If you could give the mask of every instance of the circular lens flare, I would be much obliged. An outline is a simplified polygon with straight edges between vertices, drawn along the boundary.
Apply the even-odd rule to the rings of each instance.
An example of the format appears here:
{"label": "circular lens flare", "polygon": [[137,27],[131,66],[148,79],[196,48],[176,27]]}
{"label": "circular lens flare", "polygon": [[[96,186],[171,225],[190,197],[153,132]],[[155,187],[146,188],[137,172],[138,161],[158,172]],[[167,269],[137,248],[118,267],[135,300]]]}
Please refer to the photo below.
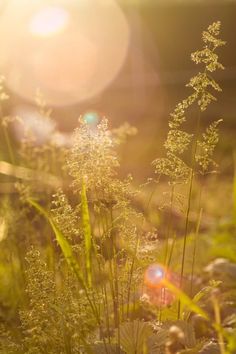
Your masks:
{"label": "circular lens flare", "polygon": [[90,125],[94,125],[98,124],[99,120],[99,116],[97,112],[90,111],[92,112],[86,112],[83,117],[85,122]]}
{"label": "circular lens flare", "polygon": [[121,8],[115,0],[55,0],[51,6],[44,0],[11,0],[6,6],[1,16],[0,27],[0,40],[1,44],[0,61],[0,70],[6,78],[7,87],[21,97],[29,101],[34,101],[36,90],[40,89],[46,98],[49,105],[58,106],[77,104],[100,94],[115,78],[123,65],[129,45],[129,26]]}
{"label": "circular lens flare", "polygon": [[144,283],[145,285],[144,294],[148,298],[149,302],[155,305],[160,306],[168,306],[172,304],[175,300],[175,295],[166,287],[165,280],[167,280],[172,283],[176,286],[179,287],[179,278],[176,274],[171,272],[164,266],[160,264],[151,264],[146,270],[144,276]]}
{"label": "circular lens flare", "polygon": [[153,264],[148,267],[145,273],[145,284],[148,286],[153,287],[157,287],[161,286],[162,282],[166,275],[166,272],[164,267],[158,264]]}
{"label": "circular lens flare", "polygon": [[69,22],[69,14],[64,8],[51,6],[52,7],[48,7],[44,8],[34,15],[32,19],[29,24],[29,28],[30,32],[34,35],[43,37],[50,36],[62,31],[66,26]]}

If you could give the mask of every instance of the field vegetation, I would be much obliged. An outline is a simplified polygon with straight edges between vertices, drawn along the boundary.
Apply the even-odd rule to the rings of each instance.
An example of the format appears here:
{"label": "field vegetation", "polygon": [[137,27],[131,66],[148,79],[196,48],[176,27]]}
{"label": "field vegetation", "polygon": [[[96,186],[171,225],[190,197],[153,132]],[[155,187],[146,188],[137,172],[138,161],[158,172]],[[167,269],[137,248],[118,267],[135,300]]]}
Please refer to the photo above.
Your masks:
{"label": "field vegetation", "polygon": [[[32,131],[25,129],[20,117],[5,116],[4,107],[8,97],[5,91],[3,77],[1,83],[1,128],[5,149],[0,162],[1,182],[9,192],[2,195],[0,213],[0,354],[71,354],[82,353],[101,354],[122,353],[131,354],[236,354],[236,245],[235,241],[236,219],[236,177],[223,192],[224,185],[220,172],[220,163],[215,162],[215,153],[223,124],[222,117],[210,122],[208,126],[204,123],[208,106],[216,100],[222,89],[214,78],[214,72],[224,69],[217,50],[226,44],[220,37],[220,22],[214,22],[202,34],[203,47],[190,55],[198,73],[187,84],[189,95],[177,104],[170,116],[166,140],[156,144],[163,144],[166,154],[146,163],[152,164],[154,175],[138,187],[134,176],[120,177],[120,161],[119,154],[136,132],[135,128],[127,123],[116,129],[110,128],[108,119],[104,118],[97,122],[83,115],[66,147],[53,134],[44,144],[37,145]],[[16,149],[11,141],[10,127],[16,119],[24,131],[24,137]],[[47,121],[52,121],[51,115],[44,98],[39,92],[36,98],[38,109]],[[227,198],[217,199],[221,191]],[[140,135],[140,149],[142,149],[142,131]],[[214,216],[209,218],[209,209]]]}

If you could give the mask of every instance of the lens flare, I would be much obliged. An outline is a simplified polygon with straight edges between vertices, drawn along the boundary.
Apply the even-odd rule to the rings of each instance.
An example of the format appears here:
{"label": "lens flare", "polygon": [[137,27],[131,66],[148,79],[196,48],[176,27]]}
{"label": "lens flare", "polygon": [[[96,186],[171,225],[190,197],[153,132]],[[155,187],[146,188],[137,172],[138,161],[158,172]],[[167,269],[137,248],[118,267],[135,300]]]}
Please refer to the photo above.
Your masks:
{"label": "lens flare", "polygon": [[146,270],[144,276],[144,284],[145,286],[143,296],[144,298],[148,298],[148,301],[153,304],[159,306],[168,306],[172,304],[175,300],[175,295],[169,291],[165,284],[165,279],[172,283],[176,286],[179,286],[179,277],[164,266],[160,264],[151,264]]}
{"label": "lens flare", "polygon": [[97,112],[86,112],[83,117],[85,122],[90,125],[94,125],[98,124],[99,120],[99,116]]}
{"label": "lens flare", "polygon": [[1,15],[0,28],[0,40],[1,44],[0,59],[0,70],[6,78],[6,83],[9,89],[24,99],[33,103],[37,89],[41,90],[50,106],[62,106],[76,104],[96,96],[109,86],[118,74],[125,60],[129,44],[129,26],[125,16],[116,0],[54,0],[51,6],[47,0],[10,0]]}
{"label": "lens flare", "polygon": [[145,284],[150,287],[160,287],[162,284],[163,279],[165,278],[166,272],[164,267],[158,264],[153,264],[148,267],[145,273]]}
{"label": "lens flare", "polygon": [[43,36],[41,37],[53,35],[63,30],[69,22],[69,13],[64,9],[60,7],[50,6],[52,7],[48,7],[44,8],[37,13],[36,14],[32,19],[29,24],[29,29],[32,34],[38,36]]}
{"label": "lens flare", "polygon": [[13,115],[20,117],[20,122],[16,121],[13,125],[13,129],[15,134],[16,139],[20,141],[25,138],[25,136],[29,134],[33,140],[35,145],[40,145],[48,142],[56,130],[56,123],[51,119],[42,115],[35,109],[23,106],[21,106],[16,108],[12,111]]}

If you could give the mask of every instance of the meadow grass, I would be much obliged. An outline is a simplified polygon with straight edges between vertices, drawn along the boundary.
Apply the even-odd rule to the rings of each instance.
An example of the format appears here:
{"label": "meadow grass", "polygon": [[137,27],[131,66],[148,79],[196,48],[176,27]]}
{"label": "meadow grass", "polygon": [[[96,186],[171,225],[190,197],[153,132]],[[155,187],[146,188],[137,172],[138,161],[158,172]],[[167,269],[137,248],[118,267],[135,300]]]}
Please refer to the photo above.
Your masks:
{"label": "meadow grass", "polygon": [[[227,286],[223,284],[224,276],[214,278],[216,264],[210,264],[208,271],[212,274],[204,279],[201,275],[199,246],[205,247],[208,241],[214,246],[214,240],[203,239],[201,225],[204,218],[202,181],[217,168],[213,154],[219,139],[218,129],[221,119],[214,121],[204,130],[202,122],[208,106],[216,99],[211,92],[222,90],[211,74],[222,67],[216,50],[226,43],[220,39],[220,22],[215,22],[202,34],[203,48],[192,54],[191,59],[202,68],[187,84],[192,93],[177,105],[170,117],[168,134],[164,145],[167,155],[152,162],[157,176],[155,191],[150,193],[149,182],[144,188],[144,200],[140,203],[141,190],[136,190],[131,175],[123,180],[119,177],[119,160],[117,149],[135,129],[127,125],[120,129],[110,130],[105,117],[97,125],[89,124],[82,116],[74,132],[71,147],[58,146],[50,140],[41,146],[36,146],[32,132],[27,131],[17,153],[13,148],[8,129],[12,121],[2,115],[3,134],[8,151],[8,165],[0,163],[0,169],[19,181],[15,185],[16,194],[4,197],[0,218],[0,238],[2,253],[0,260],[0,277],[3,285],[0,292],[1,310],[1,335],[0,354],[79,353],[173,354],[182,353],[212,353],[235,354],[236,313],[222,314],[220,303],[236,302],[235,292],[231,274],[236,271],[232,260],[224,261],[225,272],[230,269]],[[159,185],[163,179],[169,191],[166,195],[164,210],[157,212],[153,204]],[[40,111],[48,120],[52,119],[43,99],[37,96],[37,102]],[[223,232],[230,238],[225,230],[235,230],[235,223],[228,223]],[[192,132],[185,131],[186,120],[192,120]],[[156,231],[164,230],[162,239],[156,238]],[[159,220],[166,212],[168,217],[162,224]],[[179,227],[176,221],[176,213],[181,222]],[[2,100],[9,98],[3,95]]]}

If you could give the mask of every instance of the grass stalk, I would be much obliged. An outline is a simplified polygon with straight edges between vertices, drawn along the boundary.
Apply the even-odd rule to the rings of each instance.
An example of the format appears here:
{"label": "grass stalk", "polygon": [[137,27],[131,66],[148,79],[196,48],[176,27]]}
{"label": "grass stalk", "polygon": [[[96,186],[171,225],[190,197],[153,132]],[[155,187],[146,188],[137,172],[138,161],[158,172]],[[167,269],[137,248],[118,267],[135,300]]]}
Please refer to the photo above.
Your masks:
{"label": "grass stalk", "polygon": [[10,161],[14,166],[15,164],[15,157],[13,151],[12,145],[10,139],[7,127],[3,124],[2,127],[3,125],[3,132],[7,147],[10,160]]}
{"label": "grass stalk", "polygon": [[[180,289],[182,289],[183,285],[184,268],[185,264],[186,250],[187,239],[189,223],[189,216],[191,208],[192,195],[194,178],[195,172],[196,159],[197,145],[200,127],[201,116],[200,109],[199,111],[197,121],[195,136],[194,144],[193,145],[192,164],[190,173],[189,186],[186,214],[185,220],[184,235],[182,254],[181,264],[180,281]],[[180,319],[180,315],[181,307],[180,300],[178,304],[178,309],[177,318]]]}
{"label": "grass stalk", "polygon": [[193,281],[195,266],[196,257],[197,241],[199,233],[200,223],[201,225],[202,213],[203,209],[201,208],[199,212],[197,224],[196,226],[196,230],[194,234],[194,239],[193,252],[193,256],[191,268],[190,292],[190,296],[193,296]]}
{"label": "grass stalk", "polygon": [[170,233],[172,228],[173,216],[173,204],[174,200],[175,186],[173,183],[171,186],[170,204],[170,211],[167,230],[165,242],[165,252],[164,265],[167,266],[168,260],[168,251],[169,245]]}
{"label": "grass stalk", "polygon": [[222,354],[226,354],[224,339],[224,337],[221,324],[221,317],[219,301],[218,300],[217,295],[213,290],[212,296],[212,300],[214,312],[215,318],[215,324],[214,326],[216,330],[218,338],[218,341],[220,349],[220,353]]}
{"label": "grass stalk", "polygon": [[139,237],[136,238],[135,251],[134,256],[132,258],[130,269],[128,276],[128,282],[127,299],[127,319],[129,316],[130,302],[130,298],[132,286],[132,281],[134,269],[135,263],[136,258],[139,245]]}

